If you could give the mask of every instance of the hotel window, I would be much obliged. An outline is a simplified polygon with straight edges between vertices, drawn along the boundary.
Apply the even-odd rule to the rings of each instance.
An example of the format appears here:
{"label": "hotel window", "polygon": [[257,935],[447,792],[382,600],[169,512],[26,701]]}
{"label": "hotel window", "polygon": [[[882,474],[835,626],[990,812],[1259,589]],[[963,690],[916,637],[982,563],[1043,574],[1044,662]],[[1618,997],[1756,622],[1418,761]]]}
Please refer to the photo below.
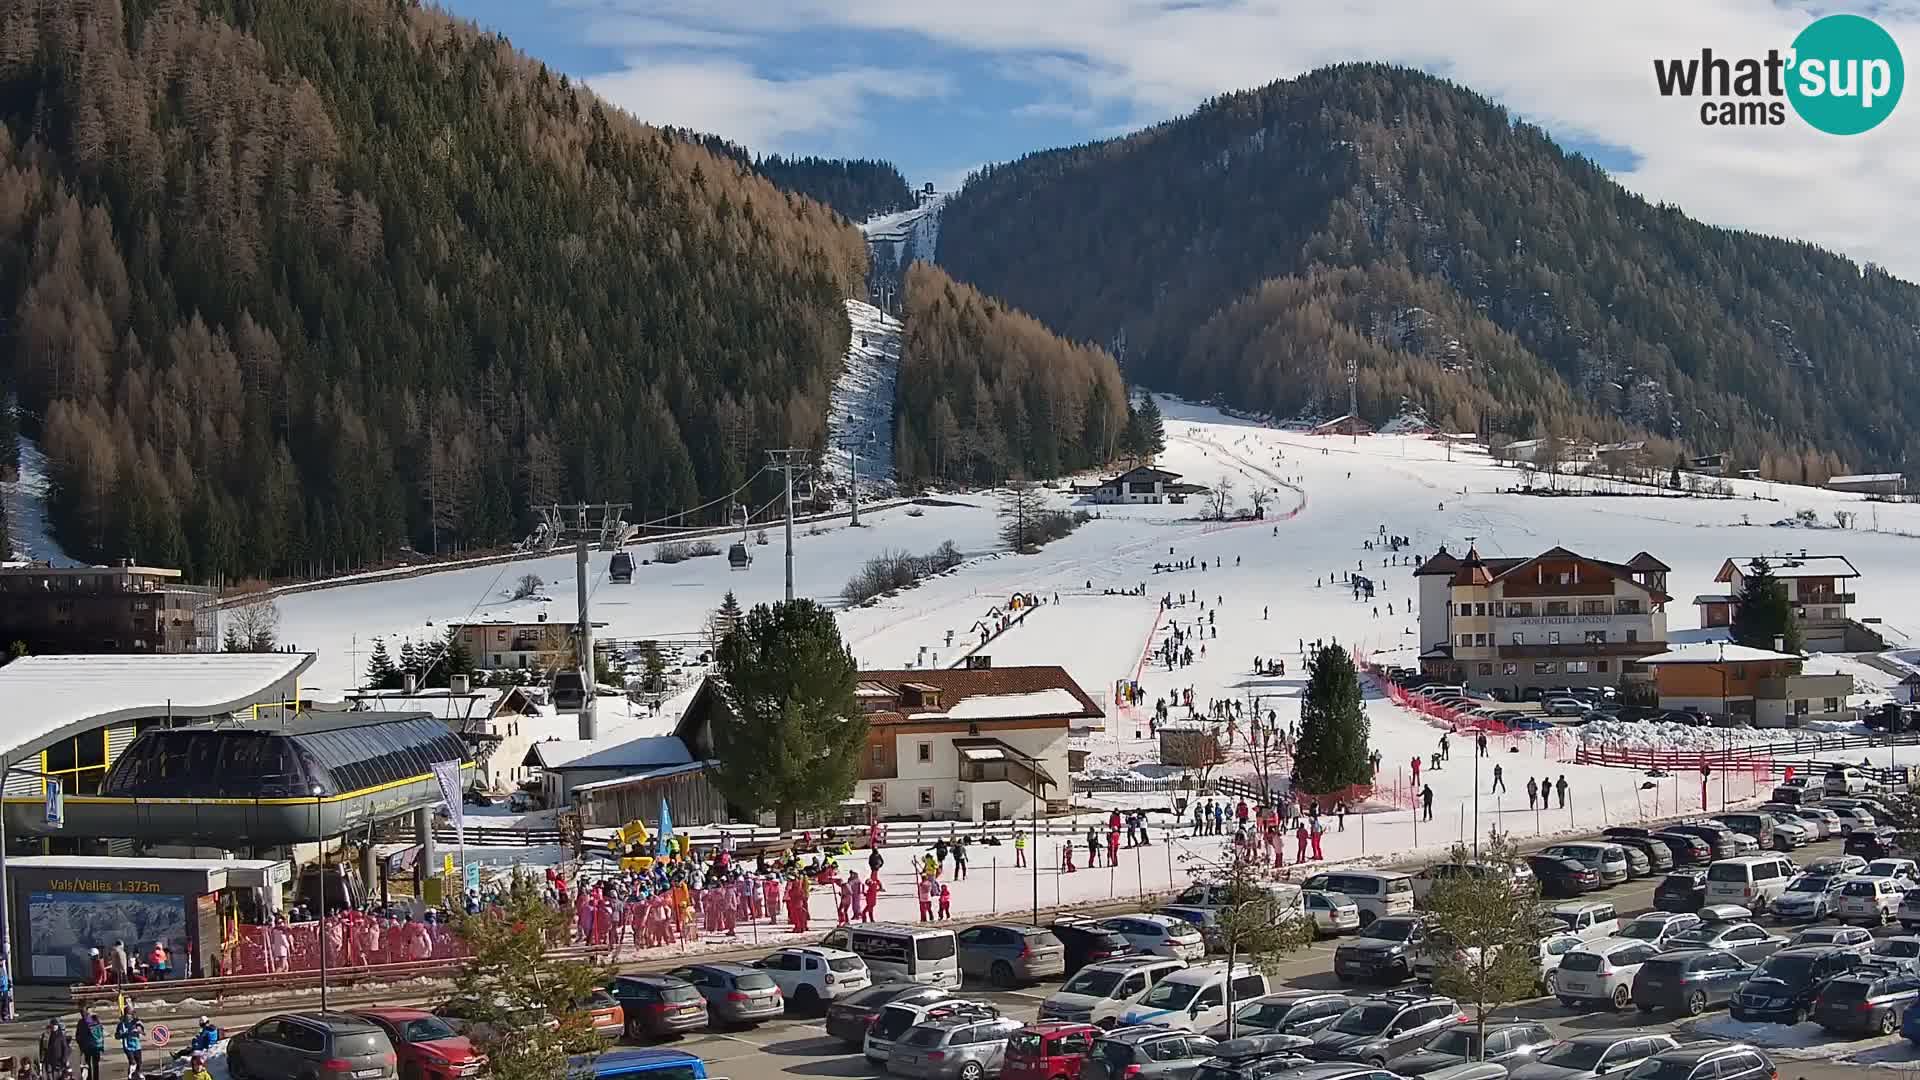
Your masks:
{"label": "hotel window", "polygon": [[1599,673],[1604,674],[1609,671],[1609,661],[1604,659],[1596,662],[1595,670]]}
{"label": "hotel window", "polygon": [[1562,600],[1560,601],[1546,601],[1545,606],[1545,614],[1550,616],[1559,615],[1563,616],[1571,613],[1569,602]]}
{"label": "hotel window", "polygon": [[1606,602],[1602,600],[1583,600],[1581,604],[1580,614],[1585,615],[1606,615]]}
{"label": "hotel window", "polygon": [[1518,663],[1507,662],[1502,665],[1502,674],[1509,677],[1518,675]]}
{"label": "hotel window", "polygon": [[1567,585],[1572,583],[1572,576],[1570,572],[1563,571],[1558,573],[1557,577],[1559,585]]}
{"label": "hotel window", "polygon": [[1638,639],[1638,631],[1635,629],[1629,629],[1625,631],[1626,636],[1625,640],[1629,643],[1637,643]]}
{"label": "hotel window", "polygon": [[1488,643],[1488,635],[1484,634],[1475,634],[1475,647],[1486,647]]}
{"label": "hotel window", "polygon": [[1533,615],[1533,606],[1531,602],[1514,602],[1507,605],[1507,614],[1511,617],[1526,617]]}
{"label": "hotel window", "polygon": [[1477,669],[1479,676],[1491,676],[1493,667],[1492,663],[1479,663]]}
{"label": "hotel window", "polygon": [[1559,631],[1549,631],[1548,636],[1548,644],[1553,645],[1557,645],[1561,643],[1561,635]]}
{"label": "hotel window", "polygon": [[1809,702],[1805,699],[1795,699],[1793,702],[1793,713],[1797,716],[1806,716],[1809,712]]}
{"label": "hotel window", "polygon": [[1459,637],[1458,645],[1461,647],[1471,647],[1472,639],[1472,635],[1462,633]]}
{"label": "hotel window", "polygon": [[1524,645],[1524,632],[1513,632],[1511,635],[1511,643],[1517,646]]}
{"label": "hotel window", "polygon": [[917,743],[917,761],[921,763],[929,763],[931,760],[931,744],[926,742]]}
{"label": "hotel window", "polygon": [[1460,616],[1465,617],[1471,616],[1472,612],[1472,605],[1464,603],[1460,605]]}
{"label": "hotel window", "polygon": [[1840,699],[1835,697],[1828,697],[1823,699],[1823,711],[1829,713],[1834,713],[1839,711],[1840,707]]}
{"label": "hotel window", "polygon": [[1550,675],[1558,673],[1558,663],[1555,661],[1536,661],[1534,665],[1534,675]]}
{"label": "hotel window", "polygon": [[1588,663],[1585,661],[1567,661],[1565,667],[1566,674],[1585,674],[1588,670]]}
{"label": "hotel window", "polygon": [[1584,631],[1584,641],[1588,644],[1604,644],[1607,640],[1607,632],[1604,630]]}
{"label": "hotel window", "polygon": [[918,789],[918,805],[920,809],[932,809],[934,805],[934,789],[931,787],[922,787]]}
{"label": "hotel window", "polygon": [[1616,601],[1616,613],[1621,614],[1641,614],[1641,603],[1638,599],[1623,598]]}
{"label": "hotel window", "polygon": [[1484,617],[1487,613],[1485,603],[1475,603],[1475,617]]}

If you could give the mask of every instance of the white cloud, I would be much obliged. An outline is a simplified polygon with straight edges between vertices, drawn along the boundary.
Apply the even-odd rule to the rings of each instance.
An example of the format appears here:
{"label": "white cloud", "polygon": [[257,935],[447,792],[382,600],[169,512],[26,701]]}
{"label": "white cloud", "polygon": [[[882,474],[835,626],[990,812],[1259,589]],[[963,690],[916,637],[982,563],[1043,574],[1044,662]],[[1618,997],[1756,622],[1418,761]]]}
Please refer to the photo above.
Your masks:
{"label": "white cloud", "polygon": [[[1704,45],[1734,57],[1784,47],[1824,6],[1751,0],[1628,0],[1602,5],[1542,4],[1532,0],[1453,0],[1443,3],[1368,0],[973,0],[960,4],[918,4],[887,0],[706,0],[691,13],[675,0],[583,0],[604,18],[643,17],[706,33],[752,35],[764,45],[789,31],[886,32],[995,59],[1041,85],[1030,108],[1045,110],[1064,100],[1095,115],[1127,115],[1151,122],[1186,110],[1213,93],[1256,86],[1341,60],[1388,60],[1440,71],[1558,133],[1630,148],[1642,160],[1618,180],[1651,199],[1671,202],[1709,222],[1812,240],[1920,279],[1920,165],[1920,89],[1875,131],[1855,138],[1822,136],[1791,118],[1785,127],[1717,129],[1699,124],[1696,103],[1658,97],[1652,79],[1652,58],[1696,54]],[[618,77],[649,93],[710,90],[707,99],[687,108],[714,119],[706,125],[752,143],[756,130],[792,134],[851,129],[878,73],[866,70],[772,83],[741,68],[708,71],[698,79],[682,67],[665,87],[645,68]],[[1920,2],[1893,0],[1870,12],[1900,42],[1909,65],[1920,69]],[[714,95],[737,89],[745,99],[725,102]],[[884,156],[887,147],[868,143],[863,152]]]}
{"label": "white cloud", "polygon": [[639,56],[626,69],[587,78],[594,91],[647,122],[716,133],[759,152],[791,152],[802,138],[813,145],[857,131],[863,106],[871,99],[916,99],[944,95],[950,86],[946,77],[937,73],[877,68],[851,68],[785,78],[763,75],[744,62],[725,59],[708,62],[666,62]]}

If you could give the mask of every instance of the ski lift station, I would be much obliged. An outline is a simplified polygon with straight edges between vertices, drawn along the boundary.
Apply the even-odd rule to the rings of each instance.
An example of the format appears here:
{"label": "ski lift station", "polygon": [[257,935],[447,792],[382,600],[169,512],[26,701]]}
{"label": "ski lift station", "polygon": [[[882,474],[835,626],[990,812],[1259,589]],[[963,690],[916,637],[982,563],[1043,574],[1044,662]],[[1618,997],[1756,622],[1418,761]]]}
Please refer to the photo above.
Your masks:
{"label": "ski lift station", "polygon": [[[8,854],[116,856],[148,855],[285,857],[294,846],[333,838],[411,813],[416,829],[431,833],[430,809],[442,800],[434,766],[456,762],[464,785],[473,768],[472,755],[445,722],[424,713],[320,711],[303,704],[299,679],[315,658],[309,652],[100,655],[25,656],[0,669],[0,710],[13,721],[0,744]],[[50,820],[48,789],[56,779],[64,802],[64,822]]]}

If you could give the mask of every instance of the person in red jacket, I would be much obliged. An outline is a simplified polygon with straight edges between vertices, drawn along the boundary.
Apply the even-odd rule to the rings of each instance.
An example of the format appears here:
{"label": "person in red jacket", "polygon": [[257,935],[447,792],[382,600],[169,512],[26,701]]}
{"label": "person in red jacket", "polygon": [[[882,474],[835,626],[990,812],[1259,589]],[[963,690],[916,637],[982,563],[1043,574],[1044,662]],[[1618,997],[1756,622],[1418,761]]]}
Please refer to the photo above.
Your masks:
{"label": "person in red jacket", "polygon": [[111,985],[112,981],[111,973],[108,965],[98,948],[90,948],[89,952],[91,960],[90,984],[96,986],[104,986]]}

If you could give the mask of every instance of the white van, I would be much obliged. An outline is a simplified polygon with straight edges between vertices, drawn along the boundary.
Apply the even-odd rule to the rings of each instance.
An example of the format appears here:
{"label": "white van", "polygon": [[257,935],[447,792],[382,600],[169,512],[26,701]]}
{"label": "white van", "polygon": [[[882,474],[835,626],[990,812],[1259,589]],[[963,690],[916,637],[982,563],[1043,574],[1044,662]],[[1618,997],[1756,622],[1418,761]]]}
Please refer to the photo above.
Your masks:
{"label": "white van", "polygon": [[959,989],[962,980],[957,960],[957,942],[952,930],[900,924],[862,923],[847,927],[836,927],[820,943],[823,947],[851,951],[865,962],[874,982],[904,980],[947,989]]}
{"label": "white van", "polygon": [[1132,956],[1090,964],[1082,968],[1057,991],[1043,1001],[1038,1012],[1038,1019],[1086,1023],[1108,1028],[1129,1008],[1144,998],[1155,984],[1188,966],[1183,960],[1151,956]]}
{"label": "white van", "polygon": [[[1174,898],[1172,905],[1216,910],[1228,905],[1229,886],[1213,883],[1196,883]],[[1274,898],[1281,913],[1291,912],[1304,918],[1306,913],[1303,891],[1299,886],[1283,883],[1263,883],[1254,886]]]}
{"label": "white van", "polygon": [[1833,796],[1845,796],[1863,793],[1872,790],[1876,785],[1857,768],[1851,767],[1836,767],[1829,770],[1824,776],[1824,789],[1827,794]]}
{"label": "white van", "polygon": [[[1121,1025],[1152,1025],[1168,1027],[1187,1027],[1199,1032],[1227,1018],[1228,967],[1223,961],[1184,969],[1166,976],[1137,1003],[1125,1010],[1120,1017]],[[1271,992],[1267,976],[1257,969],[1244,965],[1234,965],[1231,976],[1232,997],[1236,1006]]]}
{"label": "white van", "polygon": [[1587,902],[1575,901],[1552,906],[1545,914],[1560,926],[1563,933],[1575,936],[1587,942],[1612,937],[1620,928],[1616,908],[1611,902]]}
{"label": "white van", "polygon": [[1705,902],[1709,904],[1736,904],[1757,912],[1765,910],[1783,893],[1795,873],[1792,863],[1782,855],[1750,855],[1716,861],[1708,866]]}
{"label": "white van", "polygon": [[1359,909],[1360,925],[1364,928],[1380,917],[1410,914],[1414,907],[1414,885],[1411,875],[1394,871],[1349,870],[1316,874],[1301,883],[1303,890],[1344,893]]}

